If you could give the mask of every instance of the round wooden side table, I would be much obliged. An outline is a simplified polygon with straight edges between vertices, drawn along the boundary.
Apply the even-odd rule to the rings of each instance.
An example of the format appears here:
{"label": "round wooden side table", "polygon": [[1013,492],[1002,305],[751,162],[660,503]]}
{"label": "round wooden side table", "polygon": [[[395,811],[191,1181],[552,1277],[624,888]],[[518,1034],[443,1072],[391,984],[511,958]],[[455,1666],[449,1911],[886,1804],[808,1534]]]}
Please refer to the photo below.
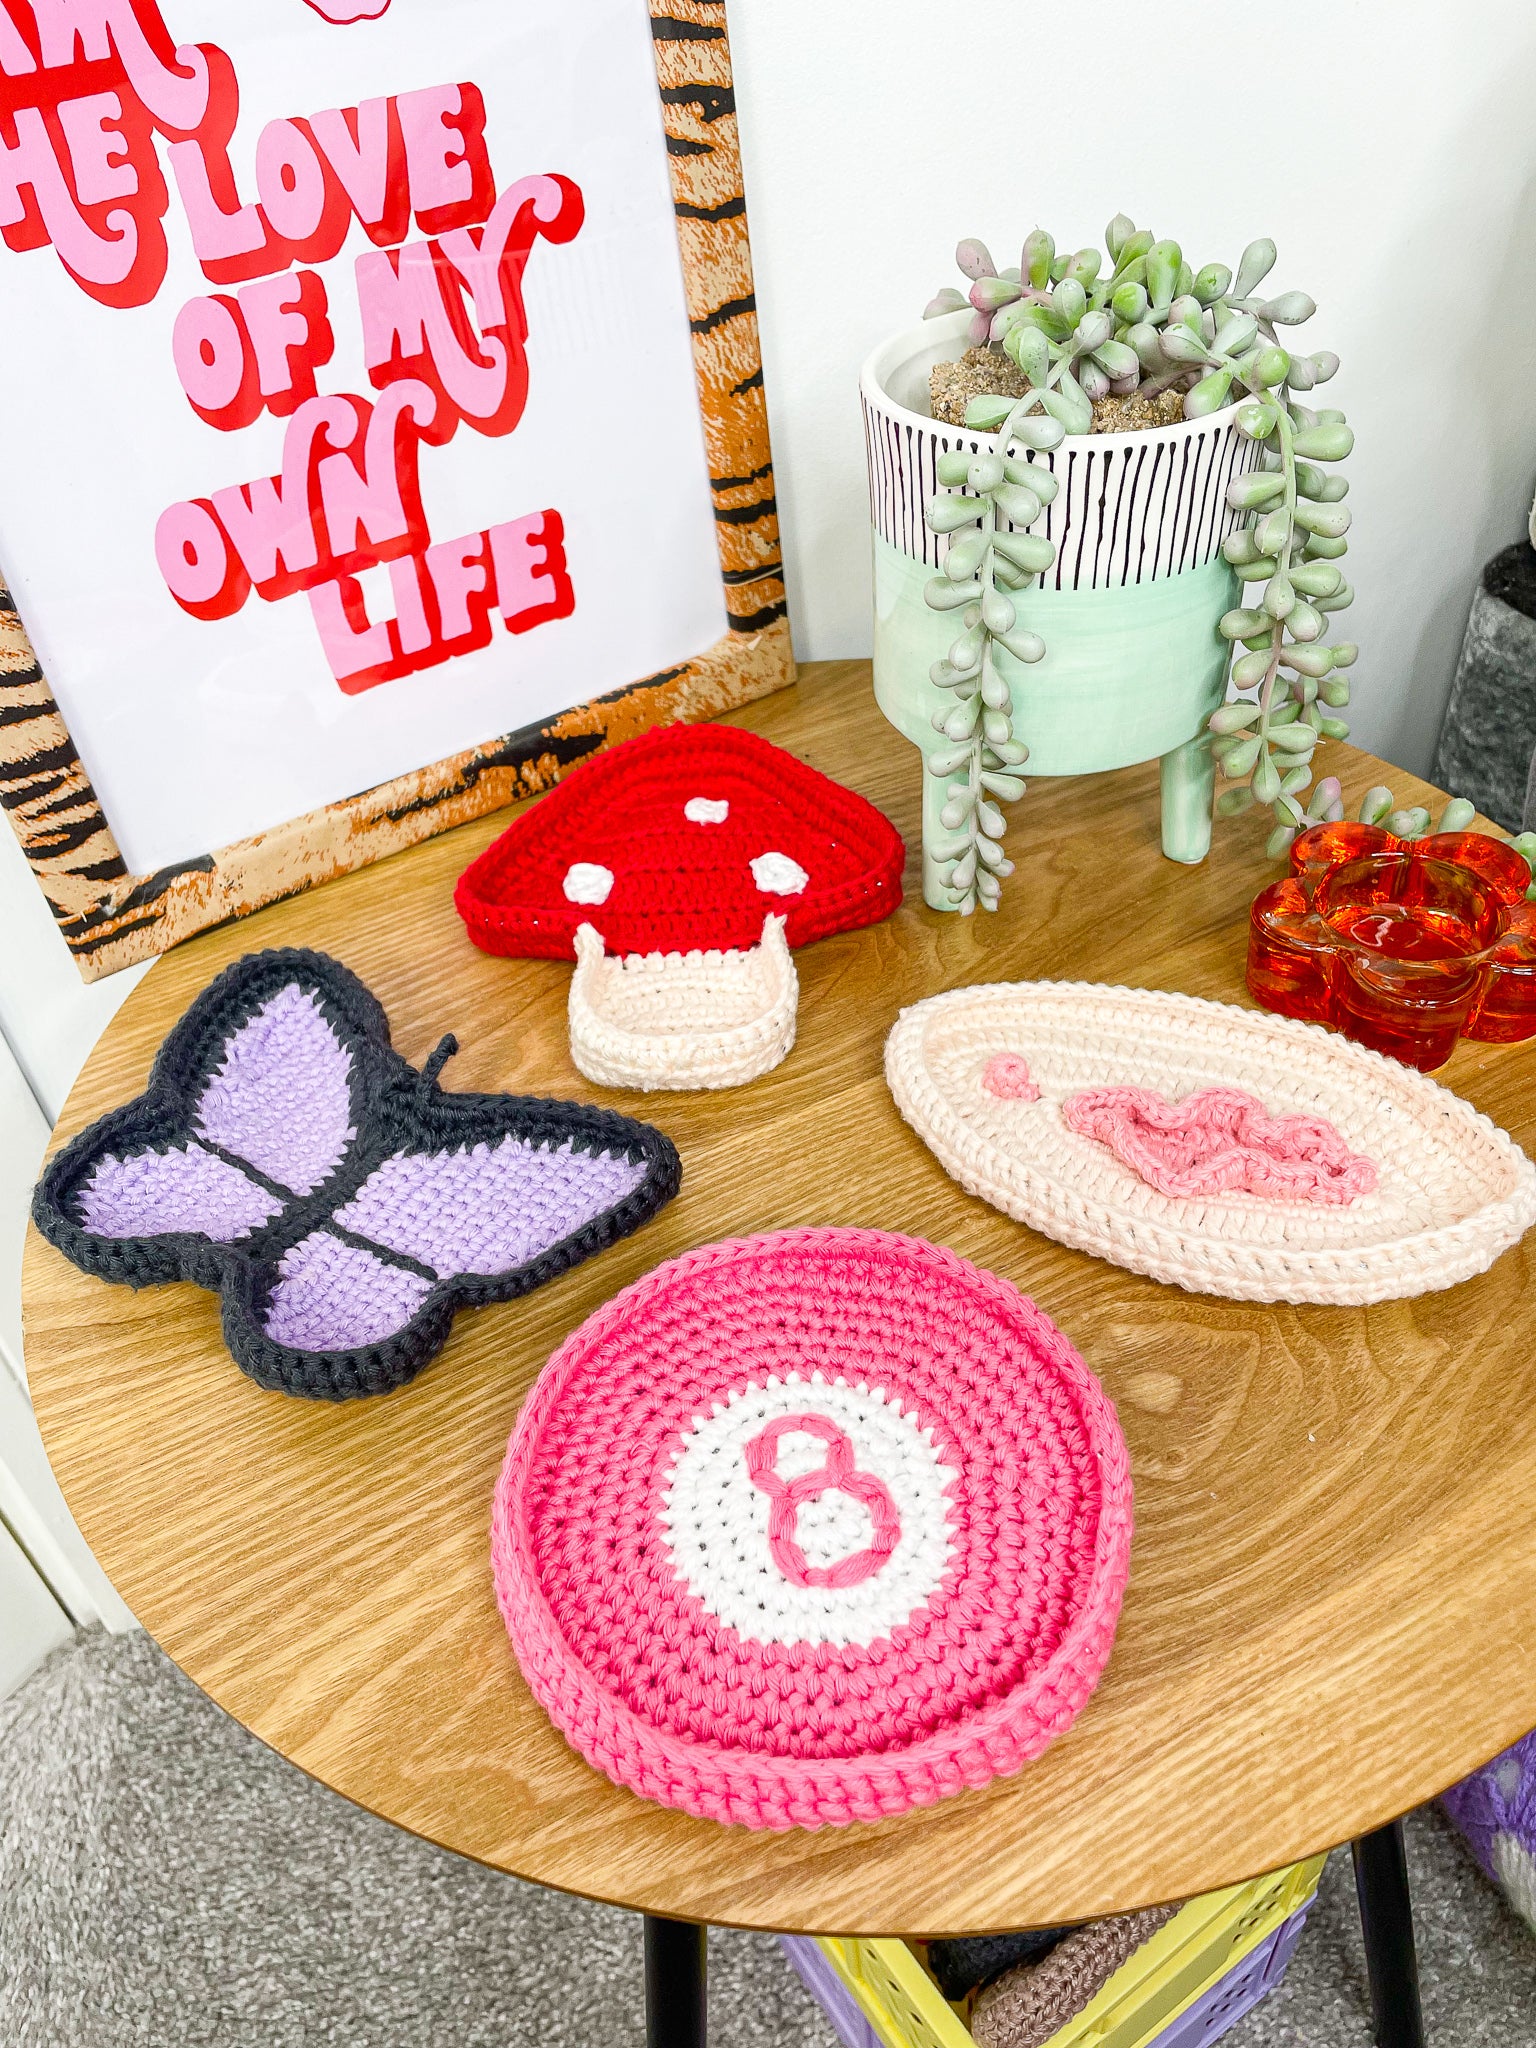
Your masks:
{"label": "round wooden side table", "polygon": [[[946,919],[910,899],[892,920],[803,950],[799,1044],[773,1074],[727,1095],[630,1097],[589,1089],[568,1061],[565,964],[488,958],[469,944],[451,904],[454,877],[507,821],[492,817],[179,948],[145,977],[104,1036],[68,1102],[59,1139],[139,1090],[163,1033],[221,968],[250,948],[295,944],[332,952],[374,988],[404,1053],[418,1064],[449,1028],[462,1043],[449,1086],[602,1099],[660,1124],[681,1149],[683,1193],[640,1233],[522,1301],[461,1316],[442,1356],[398,1394],[331,1407],[259,1391],[227,1358],[215,1300],[187,1285],[131,1293],[85,1277],[32,1233],[24,1278],[27,1357],[39,1418],[59,1480],[88,1540],[144,1625],[203,1690],[271,1746],[347,1797],[418,1834],[512,1873],[647,1913],[652,2042],[680,2048],[703,2039],[703,1926],[711,1921],[786,1931],[939,1935],[1075,1921],[1208,1891],[1354,1839],[1383,2048],[1414,2048],[1421,2038],[1398,1816],[1481,1764],[1536,1723],[1536,1303],[1528,1244],[1457,1290],[1359,1311],[1223,1302],[1160,1286],[1039,1238],[961,1192],[898,1117],[881,1078],[881,1041],[903,1004],[964,982],[1033,977],[1119,981],[1241,1001],[1246,905],[1269,872],[1252,829],[1228,827],[1202,868],[1178,869],[1158,854],[1157,772],[1154,765],[1085,781],[1032,784],[1012,831],[1019,867],[996,918]],[[1116,1400],[1132,1454],[1137,1523],[1129,1592],[1108,1673],[1073,1729],[1017,1777],[875,1826],[769,1836],[691,1819],[620,1791],[568,1750],[521,1682],[495,1605],[487,1560],[491,1490],[520,1401],[551,1351],[599,1303],[659,1261],[712,1239],[808,1222],[884,1227],[933,1239],[1019,1283],[1066,1330]],[[865,664],[827,664],[737,717],[875,800],[917,846],[918,780],[910,752],[873,712]],[[1528,1145],[1536,1134],[1536,1046],[1462,1046],[1440,1077]],[[1350,795],[1390,773],[1372,758],[1340,748]]]}

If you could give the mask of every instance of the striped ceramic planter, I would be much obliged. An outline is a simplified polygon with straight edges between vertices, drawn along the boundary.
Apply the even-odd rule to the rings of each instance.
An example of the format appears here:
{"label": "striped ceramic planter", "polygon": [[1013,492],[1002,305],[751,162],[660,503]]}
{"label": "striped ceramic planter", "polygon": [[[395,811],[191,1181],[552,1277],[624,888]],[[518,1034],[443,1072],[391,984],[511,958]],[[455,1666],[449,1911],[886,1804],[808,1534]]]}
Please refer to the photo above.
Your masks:
{"label": "striped ceramic planter", "polygon": [[[1237,431],[1230,408],[1205,418],[1141,432],[1069,438],[1042,461],[1059,479],[1058,495],[1033,528],[1054,542],[1057,559],[1038,585],[1014,598],[1021,622],[1045,639],[1046,658],[1027,667],[999,649],[998,664],[1013,688],[1016,732],[1030,746],[1029,774],[1060,775],[1100,772],[1156,757],[1162,759],[1163,851],[1179,861],[1198,862],[1209,848],[1213,766],[1197,736],[1223,695],[1228,651],[1216,623],[1239,598],[1239,586],[1219,547],[1239,518],[1226,504],[1226,486],[1257,461],[1258,448]],[[941,744],[930,714],[949,698],[927,676],[954,637],[955,619],[926,606],[923,588],[941,566],[949,539],[928,532],[922,510],[938,489],[937,460],[944,452],[995,450],[997,437],[936,423],[927,413],[929,371],[965,351],[969,312],[925,322],[885,343],[867,361],[861,377],[874,547],[876,697],[885,716],[925,752]],[[924,848],[943,835],[936,815],[944,793],[939,778],[925,776]],[[948,906],[925,852],[925,898],[936,907]]]}

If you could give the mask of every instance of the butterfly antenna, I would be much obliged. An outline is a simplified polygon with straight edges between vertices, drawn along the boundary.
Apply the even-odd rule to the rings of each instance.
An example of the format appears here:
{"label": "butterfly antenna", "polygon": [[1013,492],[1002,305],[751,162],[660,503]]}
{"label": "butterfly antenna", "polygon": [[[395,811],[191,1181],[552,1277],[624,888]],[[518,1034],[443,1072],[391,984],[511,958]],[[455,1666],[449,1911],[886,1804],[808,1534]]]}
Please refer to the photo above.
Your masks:
{"label": "butterfly antenna", "polygon": [[450,1033],[444,1036],[423,1066],[422,1073],[424,1080],[430,1085],[436,1085],[440,1075],[447,1062],[459,1051],[459,1044],[454,1034]]}

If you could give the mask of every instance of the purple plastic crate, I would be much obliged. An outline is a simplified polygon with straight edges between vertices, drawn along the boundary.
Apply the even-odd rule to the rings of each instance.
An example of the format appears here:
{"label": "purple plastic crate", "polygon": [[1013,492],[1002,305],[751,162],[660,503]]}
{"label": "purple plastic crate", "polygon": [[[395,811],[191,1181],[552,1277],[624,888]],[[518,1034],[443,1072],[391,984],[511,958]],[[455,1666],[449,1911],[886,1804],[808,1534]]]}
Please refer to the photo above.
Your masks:
{"label": "purple plastic crate", "polygon": [[[1280,1983],[1296,1946],[1312,1903],[1308,1900],[1159,2034],[1148,2048],[1208,2048]],[[785,1935],[779,1941],[788,1959],[821,2007],[846,2048],[885,2048],[883,2043],[814,1939]]]}
{"label": "purple plastic crate", "polygon": [[1208,2048],[1280,1983],[1299,1939],[1312,1902],[1306,1902],[1159,2034],[1150,2048]]}
{"label": "purple plastic crate", "polygon": [[883,2044],[815,1939],[781,1934],[780,1944],[788,1959],[826,2015],[845,2048],[885,2048]]}

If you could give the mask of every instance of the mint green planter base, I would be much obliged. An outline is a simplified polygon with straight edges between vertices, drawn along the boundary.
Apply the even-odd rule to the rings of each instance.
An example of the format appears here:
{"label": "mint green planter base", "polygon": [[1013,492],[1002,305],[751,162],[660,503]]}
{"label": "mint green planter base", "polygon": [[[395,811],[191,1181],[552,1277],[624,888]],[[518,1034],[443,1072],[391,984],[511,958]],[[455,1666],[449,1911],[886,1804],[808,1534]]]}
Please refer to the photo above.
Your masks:
{"label": "mint green planter base", "polygon": [[[1220,557],[1202,567],[1140,585],[1098,590],[1027,590],[1014,598],[1021,626],[1040,634],[1048,650],[1041,662],[1028,666],[997,649],[997,666],[1013,690],[1015,734],[1030,748],[1025,777],[1099,773],[1160,757],[1163,852],[1176,862],[1197,863],[1209,852],[1214,774],[1204,722],[1224,697],[1230,649],[1217,631],[1221,615],[1239,601],[1234,571]],[[946,835],[939,823],[945,781],[926,772],[926,757],[945,742],[931,725],[932,712],[955,701],[928,679],[960,629],[959,614],[934,612],[922,595],[934,572],[875,535],[874,688],[881,712],[924,753],[924,898],[934,909],[952,908],[927,850]]]}

